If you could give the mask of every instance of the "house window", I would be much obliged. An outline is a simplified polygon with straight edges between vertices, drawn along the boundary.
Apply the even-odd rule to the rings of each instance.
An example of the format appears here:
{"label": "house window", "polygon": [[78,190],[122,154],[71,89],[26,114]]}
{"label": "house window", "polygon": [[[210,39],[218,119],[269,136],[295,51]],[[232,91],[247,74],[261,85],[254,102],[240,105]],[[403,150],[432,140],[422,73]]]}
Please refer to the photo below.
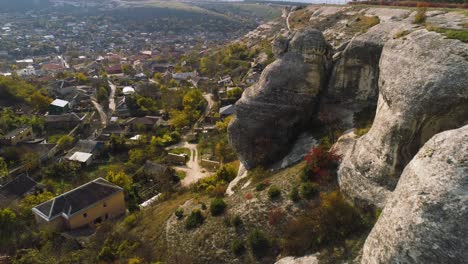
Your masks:
{"label": "house window", "polygon": [[103,207],[107,207],[107,203],[105,203],[104,202]]}
{"label": "house window", "polygon": [[87,213],[84,213],[83,216],[85,218],[87,218],[88,214],[87,216]]}

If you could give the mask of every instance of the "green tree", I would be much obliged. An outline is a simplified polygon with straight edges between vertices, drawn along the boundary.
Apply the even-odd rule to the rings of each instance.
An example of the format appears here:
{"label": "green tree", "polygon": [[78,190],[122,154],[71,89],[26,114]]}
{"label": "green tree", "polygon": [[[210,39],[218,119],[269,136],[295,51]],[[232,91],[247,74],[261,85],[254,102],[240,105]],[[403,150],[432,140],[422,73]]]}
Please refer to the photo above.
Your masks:
{"label": "green tree", "polygon": [[123,73],[130,76],[134,76],[136,74],[136,70],[130,65],[123,65],[122,68]]}
{"label": "green tree", "polygon": [[119,172],[109,171],[106,177],[107,180],[123,188],[127,191],[128,191],[131,189],[133,182],[132,178],[128,176],[125,172],[121,171]]}
{"label": "green tree", "polygon": [[146,154],[144,150],[140,149],[132,149],[128,151],[129,157],[129,163],[136,164],[134,165],[142,164],[145,162],[146,158]]}
{"label": "green tree", "polygon": [[232,89],[227,92],[227,94],[228,98],[236,100],[240,99],[242,95],[243,91],[241,88],[237,87],[236,87]]}
{"label": "green tree", "polygon": [[32,214],[31,209],[36,206],[40,204],[49,200],[53,199],[55,196],[53,193],[49,192],[45,191],[47,192],[37,193],[39,194],[28,195],[22,199],[19,205],[19,207],[21,215],[25,215],[28,216]]}
{"label": "green tree", "polygon": [[183,99],[183,103],[184,109],[193,110],[203,110],[206,104],[206,102],[201,91],[197,89],[191,89],[184,95]]}
{"label": "green tree", "polygon": [[47,110],[49,105],[52,101],[52,99],[42,94],[41,92],[37,91],[30,96],[29,100],[34,109],[41,111],[45,111]]}
{"label": "green tree", "polygon": [[38,154],[37,154],[33,152],[26,152],[21,158],[21,163],[24,165],[27,172],[31,172],[39,168],[40,162]]}
{"label": "green tree", "polygon": [[101,87],[98,88],[97,97],[98,102],[101,103],[105,102],[107,101],[109,96],[108,92],[106,88],[101,86]]}
{"label": "green tree", "polygon": [[153,79],[159,82],[161,82],[163,78],[162,74],[158,72],[159,73],[156,73],[154,74]]}
{"label": "green tree", "polygon": [[63,135],[57,142],[57,146],[59,150],[63,151],[68,149],[72,147],[75,141],[75,138],[71,136],[67,135]]}
{"label": "green tree", "polygon": [[237,171],[232,165],[223,165],[217,170],[216,175],[216,179],[219,181],[223,181],[226,183],[230,182],[231,181],[236,177]]}
{"label": "green tree", "polygon": [[16,215],[11,209],[8,208],[0,210],[0,245],[5,245],[3,244],[8,243],[11,238],[15,231],[16,233],[17,217]]}
{"label": "green tree", "polygon": [[224,138],[216,143],[215,148],[215,155],[218,160],[222,163],[231,161],[236,159],[236,155],[234,151],[227,141],[226,137],[224,137]]}
{"label": "green tree", "polygon": [[8,174],[8,169],[7,164],[2,156],[1,158],[0,156],[0,178],[3,177],[7,176]]}
{"label": "green tree", "polygon": [[227,127],[228,129],[229,124],[233,117],[232,116],[228,116],[222,121],[217,121],[215,125],[218,132],[223,133],[227,132]]}
{"label": "green tree", "polygon": [[84,84],[88,83],[88,79],[87,76],[82,73],[78,73],[74,75],[76,76],[75,77],[79,84]]}
{"label": "green tree", "polygon": [[200,63],[200,68],[201,70],[204,74],[212,76],[216,74],[218,67],[218,66],[215,60],[211,57],[207,57],[209,56],[201,58]]}
{"label": "green tree", "polygon": [[108,148],[112,151],[116,151],[120,150],[125,149],[125,138],[121,136],[114,134],[112,134],[109,139],[109,140],[106,144],[107,148]]}

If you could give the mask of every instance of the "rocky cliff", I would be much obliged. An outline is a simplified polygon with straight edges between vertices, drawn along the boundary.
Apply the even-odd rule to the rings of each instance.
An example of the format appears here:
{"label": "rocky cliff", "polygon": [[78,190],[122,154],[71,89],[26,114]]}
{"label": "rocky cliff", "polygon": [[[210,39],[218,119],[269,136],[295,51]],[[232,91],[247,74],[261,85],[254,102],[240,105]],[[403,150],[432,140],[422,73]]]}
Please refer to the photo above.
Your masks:
{"label": "rocky cliff", "polygon": [[436,135],[428,141],[406,167],[403,172],[395,190],[389,198],[379,219],[366,241],[363,252],[362,264],[393,263],[423,263],[428,264],[435,263],[465,263],[468,258],[468,240],[468,226],[465,221],[468,217],[467,205],[468,199],[468,125],[459,129],[447,131]]}
{"label": "rocky cliff", "polygon": [[[288,27],[294,37],[290,40],[279,38],[273,44],[273,50],[279,58],[263,72],[260,82],[247,89],[237,106],[237,116],[229,128],[230,141],[248,170],[258,165],[267,166],[283,158],[299,135],[313,118],[324,112],[331,114],[346,122],[345,129],[354,127],[352,114],[369,105],[377,105],[375,118],[369,131],[361,137],[349,130],[334,147],[343,157],[338,173],[340,189],[355,204],[383,208],[383,213],[366,241],[361,260],[363,264],[390,263],[462,263],[468,256],[465,251],[468,229],[463,221],[466,217],[468,162],[468,43],[455,39],[449,39],[442,29],[460,31],[466,29],[467,18],[464,14],[433,11],[427,13],[427,21],[431,26],[413,24],[416,11],[373,8],[365,9],[346,7],[313,7],[292,11],[288,16]],[[363,28],[361,23],[373,15],[379,18],[379,24]],[[316,30],[304,29],[313,26],[322,31],[323,35]],[[337,115],[329,109],[339,109]],[[292,33],[299,28],[299,33]],[[334,48],[331,55],[330,46]]]}
{"label": "rocky cliff", "polygon": [[330,48],[320,31],[309,29],[296,33],[288,44],[285,39],[277,45],[275,50],[279,57],[262,72],[259,82],[245,91],[242,97],[236,104],[236,117],[228,128],[230,143],[237,152],[240,159],[248,169],[260,165],[264,166],[271,164],[286,153],[302,128],[316,112],[318,96],[325,86],[330,58]]}
{"label": "rocky cliff", "polygon": [[401,39],[391,39],[385,44],[380,62],[380,73],[379,96],[377,111],[375,119],[371,129],[367,134],[357,140],[352,149],[344,158],[339,171],[341,188],[352,197],[382,207],[389,192],[395,188],[402,170],[425,142],[436,133],[449,129],[460,127],[468,122],[468,62],[465,57],[468,53],[468,45],[456,40],[448,40],[436,33],[422,29],[416,31]]}

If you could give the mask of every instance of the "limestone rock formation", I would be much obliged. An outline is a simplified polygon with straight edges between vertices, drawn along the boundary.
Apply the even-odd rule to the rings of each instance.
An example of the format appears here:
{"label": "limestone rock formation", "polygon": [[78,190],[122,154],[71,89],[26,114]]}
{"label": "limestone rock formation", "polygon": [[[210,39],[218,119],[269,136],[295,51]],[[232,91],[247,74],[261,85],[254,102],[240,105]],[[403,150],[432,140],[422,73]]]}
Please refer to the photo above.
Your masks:
{"label": "limestone rock formation", "polygon": [[331,101],[358,101],[366,103],[376,103],[378,95],[379,62],[383,47],[385,43],[390,37],[390,33],[396,25],[396,23],[390,23],[388,24],[380,24],[373,27],[367,32],[353,38],[341,54],[334,65],[327,91],[327,99]]}
{"label": "limestone rock formation", "polygon": [[465,263],[468,258],[468,226],[465,222],[468,218],[468,125],[461,128],[440,133],[430,139],[406,167],[403,172],[395,190],[387,202],[384,210],[365,243],[363,251],[362,264],[399,263],[419,263],[432,264],[445,263],[458,264]]}
{"label": "limestone rock formation", "polygon": [[468,46],[460,41],[445,39],[439,34],[420,29],[402,38],[389,40],[384,47],[380,62],[379,96],[376,116],[372,127],[368,133],[357,140],[352,149],[344,158],[339,170],[339,180],[341,189],[349,196],[356,201],[361,201],[383,207],[387,196],[395,188],[402,170],[425,142],[435,134],[442,131],[462,126],[468,122],[468,59]]}
{"label": "limestone rock formation", "polygon": [[[285,155],[300,132],[300,128],[309,121],[315,112],[318,94],[322,91],[326,81],[326,75],[330,60],[330,48],[324,39],[322,33],[313,29],[309,29],[296,33],[290,42],[286,51],[274,62],[266,67],[261,76],[259,82],[246,90],[241,98],[236,104],[236,117],[231,123],[228,129],[230,143],[236,151],[240,159],[248,169],[259,165],[268,165]],[[279,47],[286,47],[283,42]]]}

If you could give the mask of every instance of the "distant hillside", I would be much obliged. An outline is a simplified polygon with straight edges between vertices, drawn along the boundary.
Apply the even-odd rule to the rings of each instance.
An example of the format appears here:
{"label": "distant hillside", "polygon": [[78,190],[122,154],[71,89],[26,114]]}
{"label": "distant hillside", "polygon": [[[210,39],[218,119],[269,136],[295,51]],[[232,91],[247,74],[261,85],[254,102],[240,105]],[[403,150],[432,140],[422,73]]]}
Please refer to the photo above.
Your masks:
{"label": "distant hillside", "polygon": [[51,2],[48,0],[0,0],[0,12],[17,11],[40,8],[49,7],[51,6]]}

